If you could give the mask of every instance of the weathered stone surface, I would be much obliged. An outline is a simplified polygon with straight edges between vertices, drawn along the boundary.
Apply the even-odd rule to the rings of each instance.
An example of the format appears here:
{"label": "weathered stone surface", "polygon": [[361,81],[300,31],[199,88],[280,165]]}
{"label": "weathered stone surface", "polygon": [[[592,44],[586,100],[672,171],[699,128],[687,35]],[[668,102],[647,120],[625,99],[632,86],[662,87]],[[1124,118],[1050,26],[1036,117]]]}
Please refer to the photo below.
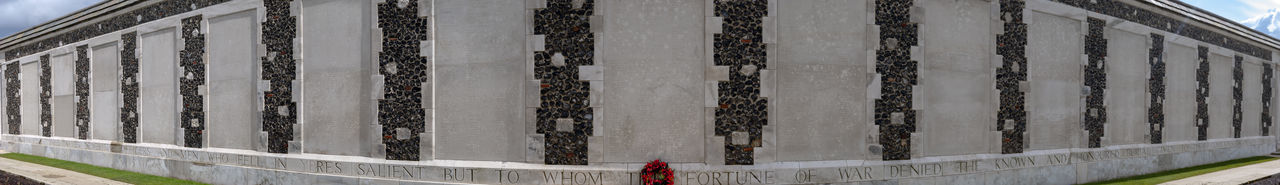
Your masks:
{"label": "weathered stone surface", "polygon": [[360,156],[366,155],[373,142],[361,137],[362,130],[371,118],[369,112],[374,102],[370,101],[368,76],[377,71],[370,60],[374,55],[360,48],[369,48],[370,29],[356,25],[371,25],[370,19],[364,19],[360,16],[370,14],[372,4],[366,1],[323,0],[302,2],[303,8],[309,10],[302,13],[303,17],[311,17],[301,21],[302,57],[305,61],[300,68],[308,74],[303,80],[302,106],[305,111],[300,119],[305,123],[303,139],[306,145],[303,149],[305,153]]}
{"label": "weathered stone surface", "polygon": [[257,134],[261,127],[258,105],[257,80],[255,72],[260,69],[256,64],[258,46],[253,38],[261,36],[252,29],[257,23],[255,11],[247,11],[208,18],[209,32],[205,35],[208,39],[209,68],[208,81],[210,91],[208,113],[207,142],[209,147],[255,150],[258,145]]}
{"label": "weathered stone surface", "polygon": [[138,80],[139,88],[138,111],[139,123],[138,128],[140,141],[145,143],[176,144],[178,136],[183,135],[179,132],[177,97],[176,71],[178,46],[176,41],[177,37],[175,29],[165,29],[158,31],[140,34],[138,47],[140,51]]}
{"label": "weathered stone surface", "polygon": [[[436,97],[457,97],[436,99],[436,149],[436,159],[519,161],[524,161],[525,131],[525,117],[522,85],[526,74],[525,52],[526,32],[524,4],[507,0],[437,0],[434,7],[451,7],[436,9],[437,41],[440,45],[450,45],[436,50]],[[485,22],[479,24],[474,21]]]}
{"label": "weathered stone surface", "polygon": [[605,43],[597,48],[603,55],[601,65],[605,67],[603,93],[591,95],[603,97],[603,102],[592,101],[603,105],[603,113],[603,122],[594,123],[603,126],[603,135],[593,136],[592,140],[604,140],[602,147],[603,155],[592,155],[590,160],[630,162],[646,162],[656,159],[674,162],[704,162],[704,141],[705,133],[703,103],[704,77],[703,48],[703,23],[701,18],[705,2],[693,0],[651,2],[633,1],[607,1],[604,25],[592,25],[602,27],[604,37],[597,38]]}
{"label": "weathered stone surface", "polygon": [[1029,26],[1028,47],[1035,48],[1057,48],[1052,50],[1029,50],[1027,54],[1028,58],[1028,76],[1031,88],[1027,94],[1029,150],[1080,147],[1084,147],[1079,137],[1084,132],[1081,126],[1081,106],[1083,78],[1081,74],[1083,59],[1083,37],[1081,21],[1065,17],[1037,12],[1031,17],[1035,17],[1035,23]]}

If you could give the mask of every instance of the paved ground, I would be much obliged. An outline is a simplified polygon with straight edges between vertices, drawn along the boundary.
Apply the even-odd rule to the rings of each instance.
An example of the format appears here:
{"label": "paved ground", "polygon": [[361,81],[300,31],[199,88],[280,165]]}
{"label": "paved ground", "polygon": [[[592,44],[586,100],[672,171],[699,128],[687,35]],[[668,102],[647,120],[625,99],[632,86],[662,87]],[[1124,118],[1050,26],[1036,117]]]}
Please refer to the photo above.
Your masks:
{"label": "paved ground", "polygon": [[[101,185],[129,185],[126,183],[120,182],[86,174],[71,171],[42,165],[24,162],[0,157],[0,171],[2,171],[22,176],[51,185],[61,185],[65,184],[74,185],[90,184]],[[0,154],[9,153],[0,150]]]}
{"label": "paved ground", "polygon": [[1163,183],[1163,185],[1202,185],[1211,184],[1215,185],[1220,184],[1243,184],[1253,180],[1280,173],[1280,160],[1271,161],[1224,170]]}

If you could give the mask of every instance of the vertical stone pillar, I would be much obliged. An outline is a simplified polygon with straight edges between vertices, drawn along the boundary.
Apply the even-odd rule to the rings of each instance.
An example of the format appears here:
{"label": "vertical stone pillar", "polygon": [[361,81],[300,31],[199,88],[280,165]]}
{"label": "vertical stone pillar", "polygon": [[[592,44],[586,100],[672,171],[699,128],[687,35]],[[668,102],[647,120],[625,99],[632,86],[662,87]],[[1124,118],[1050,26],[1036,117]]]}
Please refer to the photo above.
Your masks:
{"label": "vertical stone pillar", "polygon": [[912,18],[912,11],[915,6],[913,0],[876,0],[875,19],[876,25],[879,29],[879,41],[876,53],[875,73],[880,87],[870,87],[879,89],[879,97],[875,99],[874,123],[879,126],[879,144],[883,147],[882,160],[905,160],[911,158],[911,148],[912,133],[916,132],[916,109],[913,96],[917,84],[918,68],[918,62],[912,53],[918,52],[918,37],[919,23]]}
{"label": "vertical stone pillar", "polygon": [[996,70],[996,87],[999,91],[999,111],[997,115],[996,131],[1001,131],[1001,153],[1007,154],[1012,153],[1022,153],[1026,144],[1025,134],[1027,129],[1026,94],[1029,88],[1027,77],[1027,59],[1026,55],[1027,35],[1027,25],[1025,21],[1024,9],[1026,2],[1022,0],[1001,0],[999,6],[999,18],[1003,21],[1002,32],[997,39],[997,54],[1001,56],[1001,64]]}
{"label": "vertical stone pillar", "polygon": [[1105,58],[1107,54],[1107,41],[1104,36],[1105,21],[1101,19],[1091,17],[1087,19],[1088,31],[1085,37],[1085,50],[1088,60],[1084,69],[1084,84],[1086,93],[1084,96],[1085,105],[1084,114],[1084,128],[1088,133],[1088,138],[1087,143],[1089,148],[1096,148],[1101,147],[1103,137],[1105,132],[1104,125],[1107,121],[1107,110],[1104,103],[1106,94],[1105,91],[1107,83]]}
{"label": "vertical stone pillar", "polygon": [[293,0],[263,0],[266,14],[262,23],[262,42],[266,50],[265,56],[261,58],[261,79],[258,90],[262,91],[262,110],[263,138],[267,151],[273,153],[287,153],[291,151],[300,151],[299,144],[290,142],[297,141],[296,136],[297,122],[296,89],[297,69],[297,61],[294,49],[297,32],[297,20],[293,6]]}
{"label": "vertical stone pillar", "polygon": [[74,73],[74,95],[75,106],[74,110],[75,114],[75,132],[76,138],[84,140],[89,138],[90,128],[90,94],[89,78],[90,64],[88,53],[88,45],[82,45],[75,48]]}
{"label": "vertical stone pillar", "polygon": [[1147,122],[1149,125],[1149,131],[1150,143],[1155,144],[1163,143],[1163,130],[1165,121],[1164,102],[1166,95],[1165,91],[1166,81],[1166,65],[1164,61],[1164,36],[1153,33],[1150,35],[1151,41],[1149,53],[1149,68],[1148,89],[1150,99],[1148,107],[1148,113]]}
{"label": "vertical stone pillar", "polygon": [[430,135],[423,135],[431,131],[431,87],[433,65],[431,59],[431,27],[429,15],[432,1],[404,0],[388,0],[377,3],[377,28],[380,32],[380,44],[378,54],[378,76],[381,87],[378,87],[378,123],[381,143],[374,149],[385,150],[385,159],[400,160],[422,160],[422,142],[431,142]]}
{"label": "vertical stone pillar", "polygon": [[588,161],[589,140],[596,132],[598,105],[592,101],[592,89],[598,89],[603,79],[603,68],[597,64],[596,47],[596,27],[604,25],[593,25],[591,19],[595,12],[596,0],[548,0],[544,2],[534,2],[531,14],[532,24],[531,33],[533,78],[537,81],[538,99],[534,113],[535,133],[542,136],[542,161],[547,164],[570,165],[586,165]]}
{"label": "vertical stone pillar", "polygon": [[756,163],[755,149],[763,147],[764,131],[769,122],[769,100],[763,90],[769,65],[766,42],[772,42],[772,38],[766,39],[766,26],[769,13],[770,1],[760,0],[714,0],[712,9],[713,14],[721,24],[719,33],[712,35],[711,59],[713,63],[712,70],[727,73],[717,80],[715,85],[714,134],[723,137],[723,142],[711,144],[723,145],[725,165],[752,165]]}
{"label": "vertical stone pillar", "polygon": [[179,89],[182,105],[179,120],[183,129],[183,146],[197,148],[203,147],[206,115],[204,103],[206,84],[205,41],[205,35],[202,26],[204,22],[202,14],[182,19],[181,33],[184,47],[179,56]]}
{"label": "vertical stone pillar", "polygon": [[1198,46],[1197,48],[1199,65],[1196,70],[1197,85],[1197,109],[1195,126],[1197,127],[1197,140],[1207,140],[1209,121],[1208,104],[1207,99],[1209,95],[1209,76],[1210,66],[1208,62],[1209,48],[1204,46]]}
{"label": "vertical stone pillar", "polygon": [[131,143],[138,143],[138,136],[137,132],[139,117],[138,112],[139,86],[138,81],[139,65],[137,55],[137,40],[138,36],[137,32],[129,32],[121,35],[121,39],[122,47],[120,51],[121,82],[122,99],[123,105],[121,106],[120,117],[123,127],[121,135],[124,142]]}
{"label": "vertical stone pillar", "polygon": [[11,61],[10,63],[5,65],[4,71],[5,87],[6,109],[6,120],[8,129],[7,133],[16,135],[21,134],[20,130],[21,120],[21,111],[20,104],[21,100],[20,95],[20,78],[19,74],[20,70],[19,61]]}

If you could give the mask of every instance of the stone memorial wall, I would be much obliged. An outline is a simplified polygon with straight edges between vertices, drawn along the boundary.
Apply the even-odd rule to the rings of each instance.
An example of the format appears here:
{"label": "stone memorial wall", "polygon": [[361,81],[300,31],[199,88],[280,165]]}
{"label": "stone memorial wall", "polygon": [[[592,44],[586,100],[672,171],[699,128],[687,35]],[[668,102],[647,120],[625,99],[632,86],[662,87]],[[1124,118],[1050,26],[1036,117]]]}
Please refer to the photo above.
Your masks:
{"label": "stone memorial wall", "polygon": [[107,1],[42,26],[0,39],[4,76],[0,149],[164,176],[221,184],[401,183],[406,184],[640,184],[640,167],[655,159],[671,162],[677,184],[859,184],[892,183],[953,184],[1078,184],[1266,154],[1277,150],[1272,104],[1276,54],[1280,41],[1173,0],[646,0],[167,0],[159,1]]}

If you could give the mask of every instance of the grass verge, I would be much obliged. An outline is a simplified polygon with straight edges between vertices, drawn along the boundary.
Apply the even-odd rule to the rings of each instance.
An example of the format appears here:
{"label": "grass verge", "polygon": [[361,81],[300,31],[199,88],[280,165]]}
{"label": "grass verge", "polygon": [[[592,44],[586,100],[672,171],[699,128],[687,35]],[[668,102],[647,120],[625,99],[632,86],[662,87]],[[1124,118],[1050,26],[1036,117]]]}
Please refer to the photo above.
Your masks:
{"label": "grass verge", "polygon": [[1256,156],[1254,157],[1244,158],[1215,163],[1196,166],[1142,175],[1091,183],[1085,185],[1144,185],[1157,184],[1218,171],[1233,168],[1280,159],[1266,156]]}
{"label": "grass verge", "polygon": [[68,170],[91,175],[122,182],[127,183],[141,185],[158,185],[181,184],[191,184],[200,185],[204,183],[144,174],[91,165],[37,156],[15,153],[7,153],[5,154],[0,154],[1,157],[32,163]]}

